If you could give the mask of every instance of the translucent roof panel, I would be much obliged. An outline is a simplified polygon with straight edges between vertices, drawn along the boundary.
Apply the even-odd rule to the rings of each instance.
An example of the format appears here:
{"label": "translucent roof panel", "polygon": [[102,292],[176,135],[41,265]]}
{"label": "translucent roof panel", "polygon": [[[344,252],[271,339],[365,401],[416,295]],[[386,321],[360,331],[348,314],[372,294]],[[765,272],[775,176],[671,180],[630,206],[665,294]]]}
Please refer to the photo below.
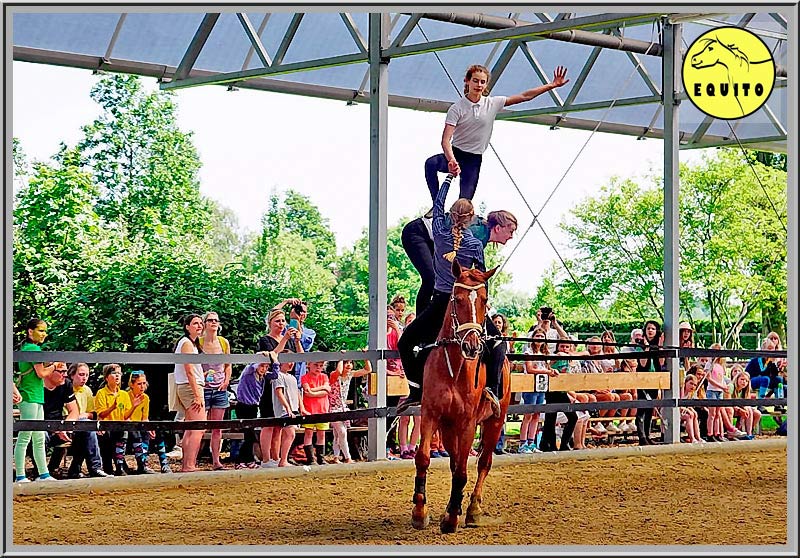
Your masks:
{"label": "translucent roof panel", "polygon": [[[558,65],[568,67],[568,85],[507,109],[498,118],[527,122],[589,129],[601,119],[609,131],[628,135],[660,134],[663,126],[661,105],[662,57],[632,52],[638,45],[661,44],[660,14],[558,13],[496,12],[450,14],[445,22],[428,13],[417,19],[406,13],[389,13],[388,85],[391,105],[443,112],[461,95],[465,68],[478,62],[493,70],[492,94],[513,95],[549,81]],[[159,77],[163,88],[216,83],[363,102],[369,97],[369,14],[363,11],[342,14],[331,9],[297,15],[284,5],[269,13],[265,5],[244,14],[262,46],[267,68],[232,7],[223,7],[218,18],[207,17],[200,7],[172,13],[155,13],[145,6],[130,7],[127,13],[102,10],[95,13],[45,12],[41,6],[6,7],[12,19],[14,59]],[[671,14],[681,22],[683,51],[701,34],[716,27],[740,25],[760,35],[781,67],[787,67],[787,15],[774,12],[726,14]],[[787,113],[786,78],[780,78],[765,108],[733,124],[739,140],[784,150]],[[731,141],[729,123],[706,118],[683,96],[679,115],[684,147],[719,145]],[[570,42],[545,37],[541,33],[552,31],[568,32],[572,26],[579,29]],[[596,41],[621,36],[626,48],[602,48]],[[185,82],[175,75],[183,60],[188,62]],[[520,28],[538,33],[520,35]]]}

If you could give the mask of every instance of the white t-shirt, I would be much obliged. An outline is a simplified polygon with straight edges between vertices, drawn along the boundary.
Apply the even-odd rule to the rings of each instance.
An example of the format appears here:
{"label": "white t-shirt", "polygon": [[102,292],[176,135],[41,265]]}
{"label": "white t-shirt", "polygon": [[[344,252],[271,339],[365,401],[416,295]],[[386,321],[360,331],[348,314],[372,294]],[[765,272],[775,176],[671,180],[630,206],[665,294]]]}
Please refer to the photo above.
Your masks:
{"label": "white t-shirt", "polygon": [[[175,381],[176,385],[184,384],[188,384],[188,380],[184,363],[179,363],[174,366]],[[201,364],[191,364],[195,381],[200,386],[204,386],[204,373]],[[191,352],[194,354],[198,354],[197,348],[195,346],[193,342],[186,337],[182,337],[179,342],[174,353],[181,354],[183,345],[187,343],[191,344]]]}
{"label": "white t-shirt", "polygon": [[482,96],[478,102],[474,103],[465,96],[450,107],[447,113],[445,123],[456,127],[452,137],[452,145],[463,151],[475,154],[483,154],[487,148],[492,134],[494,120],[499,111],[504,107],[507,97],[503,96],[490,97]]}

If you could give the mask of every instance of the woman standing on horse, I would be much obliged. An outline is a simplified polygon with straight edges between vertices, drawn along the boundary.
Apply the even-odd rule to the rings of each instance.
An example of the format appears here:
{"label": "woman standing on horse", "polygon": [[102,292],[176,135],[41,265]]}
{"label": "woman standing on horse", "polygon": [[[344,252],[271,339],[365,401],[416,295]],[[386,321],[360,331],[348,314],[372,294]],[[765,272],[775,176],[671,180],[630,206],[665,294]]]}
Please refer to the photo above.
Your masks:
{"label": "woman standing on horse", "polygon": [[[448,174],[434,201],[432,226],[434,249],[433,259],[435,278],[433,295],[430,303],[408,327],[399,341],[398,346],[410,391],[405,403],[397,408],[398,412],[421,402],[424,367],[430,348],[424,349],[415,354],[415,347],[429,345],[435,341],[444,322],[446,309],[450,300],[455,279],[451,267],[453,259],[457,259],[460,265],[465,268],[475,267],[485,272],[484,243],[474,235],[469,226],[474,217],[474,209],[471,201],[463,198],[457,199],[449,211],[450,225],[446,224],[445,202],[453,176]],[[506,344],[501,341],[492,341],[485,350],[484,357],[486,364],[486,394],[495,412],[499,412],[498,389],[501,368],[505,358]],[[489,231],[488,242],[504,244],[511,239],[517,227],[516,219],[509,212],[502,212],[509,217],[507,224],[496,224]],[[492,320],[486,320],[486,333],[491,336],[500,335]]]}

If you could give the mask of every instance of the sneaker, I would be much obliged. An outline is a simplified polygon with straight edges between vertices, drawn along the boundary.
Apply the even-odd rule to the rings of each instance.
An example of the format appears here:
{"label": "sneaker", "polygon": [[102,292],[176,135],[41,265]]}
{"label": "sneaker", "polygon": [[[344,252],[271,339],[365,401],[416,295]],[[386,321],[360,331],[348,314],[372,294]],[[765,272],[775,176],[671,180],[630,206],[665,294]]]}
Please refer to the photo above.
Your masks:
{"label": "sneaker", "polygon": [[160,470],[162,474],[169,474],[173,472],[169,465],[165,463],[166,464],[161,465],[161,466]]}
{"label": "sneaker", "polygon": [[45,482],[56,481],[58,480],[54,477],[50,475],[46,476],[41,476],[37,477],[36,481],[39,482]]}
{"label": "sneaker", "polygon": [[262,462],[261,464],[261,468],[277,468],[279,462],[276,460],[271,459],[266,462]]}
{"label": "sneaker", "polygon": [[538,447],[534,446],[533,446],[531,450],[531,453],[544,453]]}
{"label": "sneaker", "polygon": [[102,470],[97,470],[95,471],[91,471],[89,472],[89,476],[93,478],[103,478],[111,476],[109,475]]}
{"label": "sneaker", "polygon": [[440,458],[441,456],[440,452],[436,450],[430,452],[430,458]]}
{"label": "sneaker", "polygon": [[606,428],[606,432],[609,434],[614,435],[621,434],[623,431],[618,427],[612,423],[609,423],[607,427]]}
{"label": "sneaker", "polygon": [[170,458],[178,459],[182,459],[183,455],[182,453],[182,449],[180,446],[176,446],[173,450],[166,454],[167,457]]}
{"label": "sneaker", "polygon": [[17,480],[16,478],[15,483],[19,484],[24,483],[30,483],[31,481],[27,477],[23,477],[18,479]]}
{"label": "sneaker", "polygon": [[607,434],[607,430],[603,425],[601,422],[597,422],[594,426],[594,431],[599,434],[602,435]]}
{"label": "sneaker", "polygon": [[527,454],[532,452],[531,448],[527,442],[524,442],[518,446],[517,453],[520,454]]}
{"label": "sneaker", "polygon": [[121,468],[119,468],[114,471],[114,476],[127,476],[127,473]]}
{"label": "sneaker", "polygon": [[157,472],[148,466],[144,466],[144,467],[137,470],[138,475],[139,474],[156,474]]}
{"label": "sneaker", "polygon": [[445,457],[449,457],[449,453],[443,449],[440,449],[438,453],[439,453],[440,457],[447,458]]}
{"label": "sneaker", "polygon": [[730,435],[739,438],[746,436],[746,433],[736,428],[732,429],[725,434]]}

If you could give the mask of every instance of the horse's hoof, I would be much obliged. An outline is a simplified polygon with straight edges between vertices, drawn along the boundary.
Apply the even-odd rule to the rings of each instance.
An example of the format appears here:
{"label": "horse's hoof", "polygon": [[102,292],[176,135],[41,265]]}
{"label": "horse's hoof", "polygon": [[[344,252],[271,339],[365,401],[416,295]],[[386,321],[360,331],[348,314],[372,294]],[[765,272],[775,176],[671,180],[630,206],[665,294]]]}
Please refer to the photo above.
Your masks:
{"label": "horse's hoof", "polygon": [[456,516],[454,521],[450,519],[448,515],[442,517],[440,524],[440,530],[442,534],[448,534],[455,533],[457,529],[458,523],[458,517]]}
{"label": "horse's hoof", "polygon": [[481,513],[475,514],[470,514],[468,513],[465,518],[465,527],[479,527],[482,523],[482,519],[483,515]]}
{"label": "horse's hoof", "polygon": [[430,523],[430,517],[427,513],[425,516],[419,517],[415,515],[412,515],[412,527],[416,529],[424,529],[428,527]]}

